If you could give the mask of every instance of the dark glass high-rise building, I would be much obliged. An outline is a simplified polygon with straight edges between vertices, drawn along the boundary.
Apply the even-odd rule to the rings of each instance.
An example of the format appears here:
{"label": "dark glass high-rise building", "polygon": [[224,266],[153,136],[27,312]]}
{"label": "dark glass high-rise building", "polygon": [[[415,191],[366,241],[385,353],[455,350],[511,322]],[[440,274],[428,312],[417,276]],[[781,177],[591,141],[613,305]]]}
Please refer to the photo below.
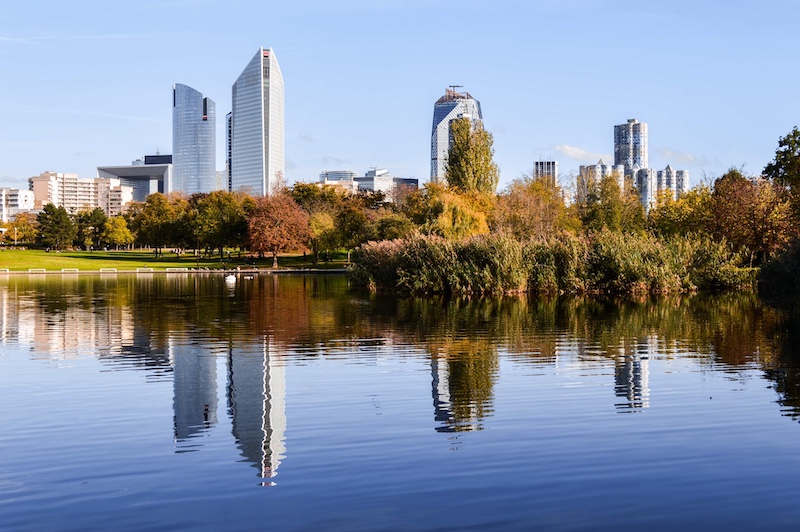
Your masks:
{"label": "dark glass high-rise building", "polygon": [[199,91],[182,84],[174,84],[173,89],[173,162],[172,190],[188,194],[209,192],[218,188],[216,181],[216,113],[214,101],[202,95]]}

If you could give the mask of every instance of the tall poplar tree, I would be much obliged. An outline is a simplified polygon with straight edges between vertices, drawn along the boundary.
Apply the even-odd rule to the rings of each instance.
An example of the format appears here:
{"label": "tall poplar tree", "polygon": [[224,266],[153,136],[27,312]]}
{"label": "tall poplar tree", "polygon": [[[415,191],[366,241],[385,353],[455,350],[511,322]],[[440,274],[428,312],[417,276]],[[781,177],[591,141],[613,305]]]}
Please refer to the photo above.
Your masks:
{"label": "tall poplar tree", "polygon": [[481,122],[473,122],[470,118],[464,117],[452,121],[450,125],[451,145],[448,155],[448,163],[446,171],[446,177],[449,187],[464,193],[478,193],[488,195],[494,195],[499,181],[499,170],[493,159],[493,136],[484,129]]}

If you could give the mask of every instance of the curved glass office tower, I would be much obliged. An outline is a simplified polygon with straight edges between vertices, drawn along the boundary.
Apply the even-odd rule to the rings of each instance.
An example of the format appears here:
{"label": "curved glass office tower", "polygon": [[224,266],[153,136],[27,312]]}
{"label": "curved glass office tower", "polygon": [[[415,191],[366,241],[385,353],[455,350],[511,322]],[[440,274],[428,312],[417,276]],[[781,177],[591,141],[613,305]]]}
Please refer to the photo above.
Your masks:
{"label": "curved glass office tower", "polygon": [[215,104],[211,99],[203,97],[202,93],[188,86],[176,83],[173,87],[173,159],[172,190],[188,194],[210,192],[216,188],[216,124]]}
{"label": "curved glass office tower", "polygon": [[230,181],[232,190],[243,190],[255,195],[266,195],[272,192],[277,183],[283,183],[285,174],[284,153],[284,84],[278,61],[272,49],[260,48],[232,87],[232,113],[230,123]]}
{"label": "curved glass office tower", "polygon": [[445,95],[437,100],[434,107],[431,147],[431,182],[437,182],[444,179],[450,145],[450,122],[457,118],[466,116],[476,120],[482,120],[481,104],[467,92],[461,93],[454,90],[457,86],[452,86],[446,90]]}

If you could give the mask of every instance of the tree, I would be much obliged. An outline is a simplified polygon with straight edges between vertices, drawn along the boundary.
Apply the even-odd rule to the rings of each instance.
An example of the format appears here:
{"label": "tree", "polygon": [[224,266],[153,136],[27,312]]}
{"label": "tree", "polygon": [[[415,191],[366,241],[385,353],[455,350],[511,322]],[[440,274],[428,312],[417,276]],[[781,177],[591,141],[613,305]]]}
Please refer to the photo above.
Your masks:
{"label": "tree", "polygon": [[448,239],[462,239],[481,234],[487,234],[489,230],[486,213],[490,211],[495,197],[477,193],[465,193],[437,183],[428,183],[423,189],[409,196],[401,212],[418,225],[423,233],[438,235]]}
{"label": "tree", "polygon": [[450,125],[450,132],[452,140],[448,156],[448,163],[446,171],[447,184],[452,188],[463,193],[472,192],[489,195],[494,195],[499,181],[499,171],[497,166],[493,161],[493,138],[490,132],[485,131],[480,121],[474,122],[470,118],[464,117],[452,121]]}
{"label": "tree", "polygon": [[182,238],[181,223],[188,210],[188,201],[179,194],[171,194],[167,196],[160,193],[155,193],[148,196],[144,204],[134,207],[132,224],[138,240],[155,248],[156,254],[160,255],[164,246],[180,244]]}
{"label": "tree", "polygon": [[344,246],[348,251],[348,260],[349,258],[349,251],[370,240],[375,240],[377,237],[377,231],[373,220],[368,216],[363,207],[356,201],[352,201],[338,213],[335,219],[335,224],[340,244]]}
{"label": "tree", "polygon": [[644,209],[632,184],[628,180],[624,180],[624,188],[620,189],[618,173],[613,172],[601,179],[599,183],[589,183],[586,203],[582,211],[582,221],[587,229],[598,231],[605,227],[612,231],[640,231],[644,229],[645,223]]}
{"label": "tree", "polygon": [[423,226],[423,230],[430,234],[436,234],[448,239],[461,240],[482,234],[487,234],[489,230],[486,213],[486,204],[481,201],[487,196],[468,194],[460,194],[451,190],[439,188],[435,185],[426,188],[428,204],[428,222]]}
{"label": "tree", "polygon": [[317,265],[319,258],[320,251],[329,251],[337,247],[338,237],[333,216],[326,212],[315,212],[310,217],[310,235],[309,239],[313,255],[313,262]]}
{"label": "tree", "polygon": [[60,250],[71,244],[77,234],[77,230],[76,226],[63,206],[57,207],[50,202],[42,210],[37,217],[39,229],[39,239],[42,244]]}
{"label": "tree", "polygon": [[405,215],[398,213],[388,213],[377,220],[377,238],[380,240],[391,240],[408,236],[414,229],[414,224]]}
{"label": "tree", "polygon": [[117,250],[121,246],[126,246],[134,242],[134,238],[128,227],[127,221],[121,216],[117,216],[108,218],[101,236],[102,241],[114,246]]}
{"label": "tree", "polygon": [[778,148],[775,153],[775,157],[765,168],[763,172],[764,177],[770,179],[779,184],[787,186],[793,198],[794,207],[796,212],[800,213],[800,131],[796,125],[789,134],[779,139]]}
{"label": "tree", "polygon": [[108,217],[102,209],[98,207],[92,210],[86,210],[79,212],[76,218],[78,238],[77,236],[78,245],[88,249],[91,247],[100,248],[101,235]]}
{"label": "tree", "polygon": [[796,236],[797,219],[791,207],[791,201],[786,186],[760,178],[748,178],[738,169],[732,168],[715,182],[711,196],[710,228],[713,235],[718,238],[727,240],[734,251],[747,251],[751,264],[760,264],[770,259],[787,247],[790,240]]}
{"label": "tree", "polygon": [[295,183],[293,187],[288,192],[298,205],[299,205],[310,215],[319,212],[326,212],[333,215],[342,208],[347,200],[347,192],[338,186],[328,185],[319,186],[314,183]]}
{"label": "tree", "polygon": [[243,193],[222,191],[214,191],[199,199],[196,204],[196,216],[194,220],[195,233],[199,242],[207,247],[219,249],[222,258],[225,246],[243,245],[247,234],[246,197]]}
{"label": "tree", "polygon": [[260,197],[256,199],[248,219],[248,227],[250,246],[251,250],[262,255],[267,252],[273,253],[273,269],[278,267],[277,253],[300,249],[304,247],[309,238],[309,219],[307,214],[286,192],[278,192],[270,196]]}
{"label": "tree", "polygon": [[677,199],[673,199],[671,194],[660,195],[657,199],[656,205],[651,209],[648,215],[648,225],[652,232],[663,237],[682,236],[690,234],[708,233],[710,229],[711,205],[711,188],[700,185],[681,195]]}
{"label": "tree", "polygon": [[774,159],[765,168],[763,173],[764,177],[771,179],[795,189],[800,187],[800,131],[796,125],[791,132],[784,137],[780,138]]}
{"label": "tree", "polygon": [[531,173],[513,181],[502,194],[498,196],[497,204],[490,221],[490,225],[493,231],[500,231],[508,233],[519,240],[527,239],[532,237],[541,238],[576,225],[574,222],[570,223],[561,189],[553,178],[542,176],[534,177]]}
{"label": "tree", "polygon": [[7,224],[8,229],[6,237],[7,241],[15,244],[30,244],[36,241],[38,235],[38,231],[36,225],[36,217],[30,213],[24,212],[16,215],[13,221]]}

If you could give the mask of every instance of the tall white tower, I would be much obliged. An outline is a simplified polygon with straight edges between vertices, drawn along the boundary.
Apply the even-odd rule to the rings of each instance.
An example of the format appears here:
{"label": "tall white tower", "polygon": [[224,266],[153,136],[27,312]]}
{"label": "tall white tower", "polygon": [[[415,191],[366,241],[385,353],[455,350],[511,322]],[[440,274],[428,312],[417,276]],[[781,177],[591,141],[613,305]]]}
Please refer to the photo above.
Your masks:
{"label": "tall white tower", "polygon": [[649,168],[648,159],[648,124],[639,122],[635,119],[630,119],[624,124],[614,126],[614,165],[624,165],[626,172],[629,172],[635,166],[642,168]]}
{"label": "tall white tower", "polygon": [[285,177],[284,146],[284,83],[279,65],[273,50],[261,47],[232,86],[232,107],[230,131],[230,180],[231,190],[243,190],[255,195],[266,195],[271,193],[278,184],[283,182]]}

